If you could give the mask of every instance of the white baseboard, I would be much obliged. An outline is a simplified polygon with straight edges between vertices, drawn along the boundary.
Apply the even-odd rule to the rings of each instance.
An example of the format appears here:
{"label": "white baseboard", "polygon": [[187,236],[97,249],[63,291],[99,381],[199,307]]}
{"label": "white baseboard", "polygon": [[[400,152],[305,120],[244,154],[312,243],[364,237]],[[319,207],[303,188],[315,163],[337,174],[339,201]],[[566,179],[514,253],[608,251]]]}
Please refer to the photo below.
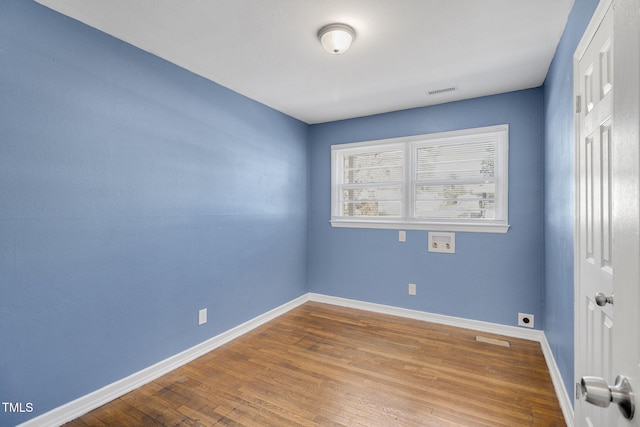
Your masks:
{"label": "white baseboard", "polygon": [[160,377],[191,361],[273,319],[308,301],[308,293],[222,333],[208,340],[122,379],[25,422],[18,427],[39,427],[46,426],[57,427],[76,418]]}
{"label": "white baseboard", "polygon": [[567,392],[563,380],[549,344],[545,335],[543,335],[541,343],[542,350],[545,357],[555,391],[559,401],[565,420],[567,427],[574,427],[574,412],[572,399]]}
{"label": "white baseboard", "polygon": [[59,426],[105,404],[174,370],[220,346],[303,304],[308,301],[312,301],[431,322],[540,342],[542,350],[568,427],[573,427],[573,408],[549,345],[543,331],[527,329],[455,317],[348,299],[313,293],[308,293],[263,314],[197,345],[129,376],[23,423],[19,427]]}
{"label": "white baseboard", "polygon": [[426,312],[379,304],[324,295],[321,294],[309,293],[309,300],[324,303],[369,311],[435,323],[476,330],[478,331],[497,334],[536,341],[540,341],[544,333],[539,330],[529,329],[467,319],[430,313]]}

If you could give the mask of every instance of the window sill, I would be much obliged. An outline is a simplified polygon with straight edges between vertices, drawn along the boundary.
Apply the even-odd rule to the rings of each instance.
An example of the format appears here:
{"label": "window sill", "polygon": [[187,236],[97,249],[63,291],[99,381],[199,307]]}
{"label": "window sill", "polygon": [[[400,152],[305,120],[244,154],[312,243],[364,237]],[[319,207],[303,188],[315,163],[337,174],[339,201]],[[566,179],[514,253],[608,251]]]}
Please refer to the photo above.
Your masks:
{"label": "window sill", "polygon": [[359,228],[382,229],[415,230],[447,231],[462,232],[499,233],[506,233],[511,225],[496,223],[485,224],[471,223],[436,223],[434,222],[426,223],[396,220],[379,220],[373,219],[367,220],[360,219],[356,220],[344,219],[332,219],[330,222],[332,227],[345,228]]}

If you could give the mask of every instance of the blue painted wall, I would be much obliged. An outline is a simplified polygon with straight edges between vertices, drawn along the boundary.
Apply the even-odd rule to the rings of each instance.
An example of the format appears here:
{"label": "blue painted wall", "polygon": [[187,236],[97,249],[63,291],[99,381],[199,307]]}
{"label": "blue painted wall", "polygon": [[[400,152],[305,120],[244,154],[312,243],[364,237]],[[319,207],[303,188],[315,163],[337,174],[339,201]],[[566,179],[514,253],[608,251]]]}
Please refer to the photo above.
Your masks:
{"label": "blue painted wall", "polygon": [[[543,328],[544,253],[543,226],[543,94],[541,88],[447,104],[312,126],[310,134],[311,175],[309,284],[312,292],[472,319],[510,325],[517,324],[517,312],[534,314],[537,328]],[[509,220],[511,227],[507,234],[473,233],[456,233],[456,254],[436,254],[427,251],[427,231],[407,231],[407,243],[398,242],[398,232],[394,230],[331,228],[330,223],[330,146],[336,144],[495,125],[509,123]],[[409,296],[407,290],[408,283],[417,283],[417,296]]]}
{"label": "blue painted wall", "polygon": [[545,141],[545,291],[545,333],[566,386],[569,397],[573,395],[574,367],[574,264],[573,260],[574,230],[574,201],[573,180],[574,176],[573,153],[574,136],[573,127],[574,106],[573,93],[573,54],[598,4],[598,0],[576,0],[547,76],[544,87]]}
{"label": "blue painted wall", "polygon": [[[0,425],[13,425],[116,381],[309,291],[513,326],[518,311],[535,314],[537,329],[544,328],[571,396],[573,377],[573,195],[572,54],[598,0],[577,0],[543,88],[338,122],[308,126],[32,2],[21,0],[0,1],[0,329],[4,335],[0,349],[0,401],[33,402],[34,412],[20,415],[0,414]],[[330,228],[330,146],[334,144],[502,124],[510,124],[510,225],[508,234],[456,233],[456,255],[428,253],[426,231],[407,231],[407,243],[397,242],[397,231]],[[197,328],[197,310],[209,308],[209,324]],[[418,284],[418,296],[407,295],[407,283]]]}
{"label": "blue painted wall", "polygon": [[[50,10],[31,1],[3,0],[0,4],[0,332],[0,402],[32,402],[34,411],[14,416],[0,409],[0,425],[13,425],[54,408],[147,367],[307,292],[308,126]],[[197,311],[208,307],[209,323],[197,327]]]}

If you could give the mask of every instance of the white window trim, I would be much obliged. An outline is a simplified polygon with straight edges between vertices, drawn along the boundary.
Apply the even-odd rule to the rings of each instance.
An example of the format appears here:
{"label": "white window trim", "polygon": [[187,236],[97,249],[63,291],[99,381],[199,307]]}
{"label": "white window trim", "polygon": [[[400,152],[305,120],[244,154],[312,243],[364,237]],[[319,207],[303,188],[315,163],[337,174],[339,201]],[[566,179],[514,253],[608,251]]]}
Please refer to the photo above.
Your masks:
{"label": "white window trim", "polygon": [[[509,230],[508,216],[508,125],[501,125],[430,134],[412,136],[334,145],[330,148],[332,152],[331,165],[331,226],[336,227],[385,229],[426,230],[497,233],[505,233]],[[496,193],[502,190],[504,199],[503,212],[504,219],[493,220],[469,219],[462,221],[440,220],[429,219],[425,220],[408,217],[408,213],[413,211],[413,196],[415,160],[412,153],[416,146],[421,145],[426,141],[445,140],[453,142],[471,136],[478,136],[492,133],[499,133],[503,134],[496,147],[496,162],[500,165],[496,169]],[[336,165],[338,155],[350,149],[356,150],[368,146],[378,146],[396,144],[404,144],[405,153],[404,176],[403,190],[405,199],[404,215],[400,218],[362,218],[346,217],[339,215],[339,194],[338,187],[339,179]]]}

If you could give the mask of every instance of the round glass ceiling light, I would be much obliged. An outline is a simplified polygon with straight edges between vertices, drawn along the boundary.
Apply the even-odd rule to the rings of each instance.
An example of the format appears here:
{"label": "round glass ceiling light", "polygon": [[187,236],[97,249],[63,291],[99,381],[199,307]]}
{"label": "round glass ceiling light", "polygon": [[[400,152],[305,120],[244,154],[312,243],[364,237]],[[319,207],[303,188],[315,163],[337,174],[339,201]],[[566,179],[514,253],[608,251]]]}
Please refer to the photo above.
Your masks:
{"label": "round glass ceiling light", "polygon": [[330,24],[320,29],[318,33],[318,37],[325,50],[330,53],[335,55],[343,53],[348,50],[355,36],[355,32],[353,28],[345,24]]}

